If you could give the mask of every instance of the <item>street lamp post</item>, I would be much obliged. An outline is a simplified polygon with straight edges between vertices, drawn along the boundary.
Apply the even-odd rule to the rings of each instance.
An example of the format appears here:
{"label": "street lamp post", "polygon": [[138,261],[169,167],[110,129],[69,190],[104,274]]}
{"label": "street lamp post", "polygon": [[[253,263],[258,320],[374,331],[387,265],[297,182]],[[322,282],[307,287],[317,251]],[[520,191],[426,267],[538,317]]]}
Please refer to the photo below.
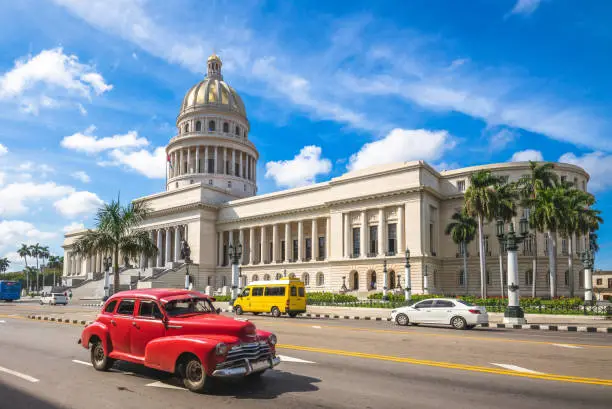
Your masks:
{"label": "street lamp post", "polygon": [[590,248],[581,254],[584,268],[584,281],[585,293],[584,297],[585,301],[585,304],[592,305],[593,301],[592,272],[594,264],[594,256],[593,252]]}
{"label": "street lamp post", "polygon": [[504,312],[504,323],[513,324],[527,324],[524,316],[524,312],[520,306],[520,297],[518,271],[518,258],[517,254],[518,246],[528,235],[528,223],[526,218],[521,218],[519,224],[519,236],[515,234],[513,222],[509,224],[509,232],[505,233],[504,220],[497,220],[497,236],[500,242],[506,245],[507,257],[508,306]]}
{"label": "street lamp post", "polygon": [[410,252],[408,248],[406,248],[405,253],[405,288],[404,293],[406,302],[410,301],[411,297],[411,287],[410,264]]}
{"label": "street lamp post", "polygon": [[229,249],[229,255],[231,259],[232,265],[232,283],[231,294],[232,300],[237,298],[238,292],[239,269],[239,265],[242,254],[242,244],[238,243],[236,247],[230,244]]}
{"label": "street lamp post", "polygon": [[382,299],[384,300],[388,300],[387,289],[388,291],[388,278],[387,265],[387,261],[386,258],[383,262],[383,292]]}
{"label": "street lamp post", "polygon": [[110,256],[108,257],[103,259],[104,271],[104,300],[108,299],[110,290],[109,279],[109,270],[112,265],[112,257]]}

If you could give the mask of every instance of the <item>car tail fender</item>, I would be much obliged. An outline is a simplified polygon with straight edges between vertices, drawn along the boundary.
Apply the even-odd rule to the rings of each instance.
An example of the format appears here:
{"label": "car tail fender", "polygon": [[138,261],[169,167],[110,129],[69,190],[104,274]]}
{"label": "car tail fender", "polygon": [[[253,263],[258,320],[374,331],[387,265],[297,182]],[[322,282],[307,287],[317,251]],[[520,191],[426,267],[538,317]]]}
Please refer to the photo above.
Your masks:
{"label": "car tail fender", "polygon": [[106,356],[110,353],[112,348],[108,327],[104,324],[100,322],[95,322],[85,327],[81,335],[81,344],[84,348],[89,349],[89,345],[91,338],[95,336],[101,340]]}
{"label": "car tail fender", "polygon": [[174,373],[176,370],[176,364],[180,356],[186,353],[195,355],[201,361],[208,375],[212,374],[217,364],[225,359],[225,356],[218,356],[215,351],[218,344],[222,342],[227,344],[229,349],[235,343],[239,342],[238,338],[230,336],[219,337],[211,336],[189,335],[180,335],[154,339],[147,344],[145,348],[144,364],[149,367],[168,372]]}

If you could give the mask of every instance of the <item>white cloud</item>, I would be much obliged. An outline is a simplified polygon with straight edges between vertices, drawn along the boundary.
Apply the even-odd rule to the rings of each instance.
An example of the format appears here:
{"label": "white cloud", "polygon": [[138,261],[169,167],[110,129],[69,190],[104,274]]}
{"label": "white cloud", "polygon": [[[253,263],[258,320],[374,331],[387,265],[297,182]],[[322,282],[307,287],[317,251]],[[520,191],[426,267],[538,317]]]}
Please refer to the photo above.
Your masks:
{"label": "white cloud", "polygon": [[137,131],[128,131],[128,133],[115,135],[108,137],[99,138],[90,134],[96,128],[90,127],[83,132],[78,132],[72,135],[64,137],[60,144],[65,148],[88,153],[95,153],[107,150],[119,148],[136,148],[148,145],[149,143],[147,139],[142,137],[138,137]]}
{"label": "white cloud", "polygon": [[26,182],[22,183],[11,183],[0,188],[0,198],[4,198],[0,202],[0,215],[4,215],[17,214],[26,212],[31,204],[44,199],[53,199],[65,196],[74,192],[74,188],[69,186],[59,185],[53,182],[39,183]]}
{"label": "white cloud", "polygon": [[83,171],[76,171],[71,174],[72,177],[84,183],[88,183],[92,180],[91,179],[87,173]]}
{"label": "white cloud", "polygon": [[424,160],[431,161],[439,159],[446,150],[452,148],[455,144],[450,135],[447,131],[431,131],[422,129],[412,130],[402,129],[396,128],[384,137],[379,140],[365,144],[359,151],[351,156],[347,167],[350,171],[364,168],[380,164],[403,162],[414,160]]}
{"label": "white cloud", "polygon": [[0,187],[4,185],[5,177],[6,179],[6,174],[4,172],[0,172]]}
{"label": "white cloud", "polygon": [[15,99],[23,111],[36,114],[40,108],[54,108],[62,105],[62,101],[77,98],[91,98],[93,92],[97,95],[112,90],[112,85],[108,85],[92,65],[79,63],[77,55],[65,55],[62,48],[46,49],[34,56],[29,55],[25,58],[16,61],[14,67],[9,71],[0,76],[0,100]]}
{"label": "white cloud", "polygon": [[130,168],[147,177],[153,179],[161,179],[165,178],[167,156],[164,147],[157,147],[152,153],[144,149],[132,152],[128,152],[118,149],[113,150],[108,154],[113,161],[109,162],[98,162],[99,165],[121,165]]}
{"label": "white cloud", "polygon": [[83,223],[76,222],[72,222],[72,223],[66,226],[64,226],[63,231],[66,233],[74,231],[81,230],[85,228]]}
{"label": "white cloud", "polygon": [[529,15],[533,13],[539,6],[542,0],[517,0],[513,8],[510,12],[510,14],[516,14]]}
{"label": "white cloud", "polygon": [[[27,161],[21,163],[17,168],[20,172],[29,172],[36,171],[38,175],[45,177],[50,173],[54,173],[56,169],[46,164],[36,164],[31,161]],[[31,175],[26,173],[22,173],[21,176],[25,176],[25,179],[31,179]]]}
{"label": "white cloud", "polygon": [[303,147],[297,155],[292,160],[272,161],[266,163],[266,172],[265,177],[273,179],[278,187],[296,187],[303,186],[315,183],[315,179],[317,175],[323,175],[331,172],[331,160],[321,157],[322,149],[317,146],[312,145]]}
{"label": "white cloud", "polygon": [[86,116],[88,113],[84,106],[83,105],[79,103],[77,106],[81,115],[84,116]]}
{"label": "white cloud", "polygon": [[8,153],[8,148],[2,144],[0,142],[0,156],[4,155],[4,154]]}
{"label": "white cloud", "polygon": [[514,141],[517,137],[516,133],[508,129],[504,128],[492,134],[489,138],[489,147],[491,151],[495,152],[500,151],[506,148],[510,143]]}
{"label": "white cloud", "polygon": [[0,254],[3,254],[8,257],[12,261],[19,262],[19,259],[15,252],[21,243],[29,244],[33,244],[37,242],[43,242],[57,237],[57,233],[53,232],[44,232],[37,229],[32,223],[19,220],[0,220]]}
{"label": "white cloud", "polygon": [[63,215],[67,217],[74,217],[78,215],[94,213],[104,202],[94,193],[86,191],[80,191],[78,192],[74,192],[67,196],[54,202],[55,208]]}
{"label": "white cloud", "polygon": [[590,191],[601,191],[606,190],[612,187],[612,178],[609,177],[612,173],[612,155],[601,152],[592,152],[577,156],[573,153],[565,153],[559,158],[559,162],[573,164],[581,167],[587,171],[590,175],[588,187]]}
{"label": "white cloud", "polygon": [[521,151],[515,152],[512,156],[510,160],[512,162],[535,161],[543,161],[543,156],[541,152],[537,150],[528,149]]}

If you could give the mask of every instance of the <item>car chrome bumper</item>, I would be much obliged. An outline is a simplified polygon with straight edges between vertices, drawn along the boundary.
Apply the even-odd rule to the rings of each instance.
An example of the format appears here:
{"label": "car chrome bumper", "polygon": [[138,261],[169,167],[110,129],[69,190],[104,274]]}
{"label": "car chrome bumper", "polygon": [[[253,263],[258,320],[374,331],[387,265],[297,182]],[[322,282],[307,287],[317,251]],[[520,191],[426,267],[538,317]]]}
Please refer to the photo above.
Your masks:
{"label": "car chrome bumper", "polygon": [[255,362],[251,362],[246,359],[244,366],[229,368],[220,369],[216,370],[212,373],[212,376],[217,377],[237,377],[246,376],[253,373],[263,371],[272,368],[280,363],[280,357],[274,357],[269,359]]}

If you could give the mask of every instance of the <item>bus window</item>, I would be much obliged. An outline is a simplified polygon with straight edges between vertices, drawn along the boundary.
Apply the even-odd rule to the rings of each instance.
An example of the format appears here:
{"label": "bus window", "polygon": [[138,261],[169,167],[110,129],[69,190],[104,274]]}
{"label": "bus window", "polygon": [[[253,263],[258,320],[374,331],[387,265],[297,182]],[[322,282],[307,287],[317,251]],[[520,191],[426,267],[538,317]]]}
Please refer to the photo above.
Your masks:
{"label": "bus window", "polygon": [[290,295],[293,296],[297,296],[297,291],[296,287],[292,286],[291,289]]}
{"label": "bus window", "polygon": [[285,287],[266,287],[266,295],[269,296],[285,296]]}
{"label": "bus window", "polygon": [[252,296],[263,296],[264,289],[261,287],[256,287],[252,288]]}
{"label": "bus window", "polygon": [[304,287],[300,287],[299,286],[298,291],[300,297],[304,297],[305,295],[305,291]]}

